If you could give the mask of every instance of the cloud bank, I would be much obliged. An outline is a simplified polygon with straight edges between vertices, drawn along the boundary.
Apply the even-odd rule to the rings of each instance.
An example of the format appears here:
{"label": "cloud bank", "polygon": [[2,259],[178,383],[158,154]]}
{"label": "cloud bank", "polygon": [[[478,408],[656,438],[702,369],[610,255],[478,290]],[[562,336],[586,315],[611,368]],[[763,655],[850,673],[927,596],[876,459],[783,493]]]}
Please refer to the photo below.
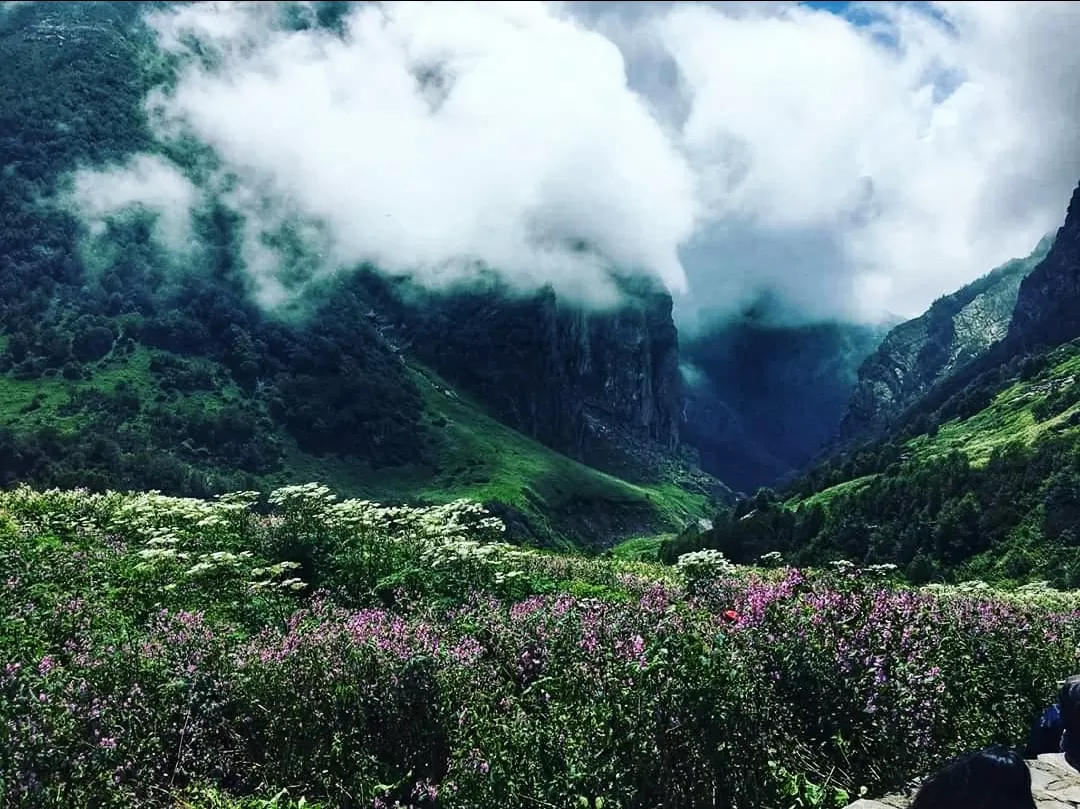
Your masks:
{"label": "cloud bank", "polygon": [[286,212],[318,225],[319,250],[329,269],[365,262],[436,285],[470,278],[487,265],[523,288],[551,282],[563,294],[596,301],[611,300],[610,269],[654,275],[673,292],[683,326],[708,313],[731,313],[766,289],[803,317],[916,315],[938,296],[1033,248],[1040,237],[1060,224],[1070,191],[1080,177],[1080,4],[1016,2],[852,5],[845,15],[791,3],[535,3],[515,2],[361,4],[344,18],[340,32],[294,24],[316,8],[302,4],[289,10],[270,4],[194,3],[150,17],[162,48],[186,58],[176,86],[148,102],[163,139],[191,133],[214,148],[227,171],[240,179],[236,203],[249,217],[248,253],[267,303],[284,295],[260,229],[280,225]]}
{"label": "cloud bank", "polygon": [[104,171],[82,171],[75,175],[70,198],[89,226],[91,235],[102,235],[109,218],[136,208],[155,214],[154,235],[163,246],[179,254],[191,250],[194,237],[192,229],[191,210],[199,201],[200,191],[178,168],[161,157],[149,155],[135,155],[124,164]]}

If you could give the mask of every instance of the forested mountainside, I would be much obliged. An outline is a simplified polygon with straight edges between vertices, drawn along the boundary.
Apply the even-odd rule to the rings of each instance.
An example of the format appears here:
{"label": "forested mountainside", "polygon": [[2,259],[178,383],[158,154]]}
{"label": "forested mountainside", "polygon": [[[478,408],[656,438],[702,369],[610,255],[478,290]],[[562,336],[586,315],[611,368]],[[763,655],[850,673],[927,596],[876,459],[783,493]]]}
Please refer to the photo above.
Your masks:
{"label": "forested mountainside", "polygon": [[1080,327],[1065,314],[1077,274],[1080,209],[1076,194],[1048,252],[1019,285],[1014,314],[1002,339],[940,380],[893,418],[884,436],[830,457],[783,491],[763,490],[720,514],[709,531],[690,531],[666,545],[662,554],[670,561],[689,549],[718,548],[739,562],[774,552],[795,563],[808,564],[842,558],[858,563],[896,563],[912,581],[976,578],[1022,582],[1038,576],[1062,587],[1080,587]]}
{"label": "forested mountainside", "polygon": [[[322,478],[346,493],[407,501],[437,501],[468,495],[502,507],[526,539],[603,543],[627,536],[677,528],[728,490],[679,458],[677,341],[667,294],[627,283],[623,307],[587,315],[543,292],[522,297],[494,287],[441,294],[400,294],[372,270],[310,284],[287,311],[268,312],[254,301],[241,254],[242,216],[214,197],[192,216],[198,248],[179,261],[156,237],[160,214],[136,205],[107,218],[92,234],[71,203],[73,170],[117,165],[152,174],[157,155],[195,176],[214,156],[196,142],[162,142],[151,135],[143,101],[152,87],[169,84],[173,68],[140,20],[147,3],[28,3],[9,7],[0,18],[0,162],[4,167],[0,220],[0,483],[159,489],[195,495],[275,483]],[[312,262],[287,225],[277,247],[300,275]],[[325,23],[333,24],[336,4],[321,4]]]}

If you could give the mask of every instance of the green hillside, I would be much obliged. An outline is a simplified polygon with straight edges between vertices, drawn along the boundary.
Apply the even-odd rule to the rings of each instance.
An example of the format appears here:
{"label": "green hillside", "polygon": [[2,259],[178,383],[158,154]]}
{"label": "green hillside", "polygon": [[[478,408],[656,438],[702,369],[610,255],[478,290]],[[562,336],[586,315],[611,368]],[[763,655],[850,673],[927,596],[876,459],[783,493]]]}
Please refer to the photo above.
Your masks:
{"label": "green hillside", "polygon": [[[544,447],[486,415],[479,405],[460,396],[430,371],[411,364],[406,373],[421,397],[419,429],[426,432],[431,450],[429,462],[375,467],[359,458],[306,452],[289,433],[260,411],[220,366],[205,360],[186,360],[169,352],[140,347],[84,368],[85,379],[69,380],[58,375],[29,381],[0,376],[0,449],[27,467],[8,474],[8,484],[24,478],[54,485],[136,486],[164,475],[156,484],[182,490],[219,490],[231,484],[261,488],[319,478],[343,494],[391,502],[438,503],[464,498],[511,507],[505,516],[524,538],[546,544],[599,545],[619,537],[670,530],[702,515],[708,509],[708,497],[672,485],[634,485],[588,467]],[[207,390],[178,390],[172,370],[196,368],[208,378]],[[244,448],[253,446],[274,460],[244,470]],[[139,469],[149,453],[157,461]]]}
{"label": "green hillside", "polygon": [[995,364],[995,357],[941,383],[904,415],[892,439],[829,459],[780,494],[765,490],[720,515],[711,531],[689,532],[665,545],[660,555],[670,562],[687,550],[709,547],[720,549],[736,560],[748,561],[775,550],[786,560],[806,564],[841,559],[870,564],[895,563],[912,581],[981,579],[1008,582],[1042,579],[1070,588],[1080,583],[1080,428],[1080,342]]}
{"label": "green hillside", "polygon": [[994,396],[989,405],[970,417],[953,419],[941,425],[930,435],[921,435],[908,441],[907,445],[920,459],[929,460],[943,457],[953,451],[962,452],[976,466],[985,466],[994,452],[1012,444],[1030,446],[1052,436],[1080,436],[1080,419],[1073,418],[1080,408],[1080,386],[1076,383],[1080,370],[1080,349],[1070,343],[1049,353],[1036,363],[1045,366],[1039,371],[1033,364],[1024,378],[1018,378]]}

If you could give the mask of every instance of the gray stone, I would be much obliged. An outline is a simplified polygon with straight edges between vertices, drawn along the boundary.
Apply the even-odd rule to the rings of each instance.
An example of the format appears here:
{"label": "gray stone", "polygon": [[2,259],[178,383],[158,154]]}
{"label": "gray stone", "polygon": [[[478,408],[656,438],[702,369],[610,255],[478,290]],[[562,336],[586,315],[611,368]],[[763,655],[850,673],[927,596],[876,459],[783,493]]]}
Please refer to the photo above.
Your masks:
{"label": "gray stone", "polygon": [[[1039,756],[1037,760],[1027,762],[1032,776],[1032,790],[1038,809],[1080,809],[1080,773],[1068,765],[1061,754],[1047,754]],[[871,800],[862,799],[850,805],[847,809],[902,809],[910,804],[912,796],[890,795]]]}

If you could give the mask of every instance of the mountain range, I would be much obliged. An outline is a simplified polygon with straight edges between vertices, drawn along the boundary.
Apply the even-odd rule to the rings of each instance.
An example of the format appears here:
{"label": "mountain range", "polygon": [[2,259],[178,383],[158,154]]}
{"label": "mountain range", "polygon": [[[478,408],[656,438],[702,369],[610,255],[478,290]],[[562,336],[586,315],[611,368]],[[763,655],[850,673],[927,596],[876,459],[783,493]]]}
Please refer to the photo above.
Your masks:
{"label": "mountain range", "polygon": [[[716,546],[740,561],[775,550],[808,562],[838,555],[901,564],[915,579],[962,570],[1019,578],[1048,573],[1063,553],[1058,578],[1071,581],[1080,502],[1073,504],[1077,427],[1074,375],[1080,322],[1080,197],[1073,196],[1062,229],[1019,257],[936,302],[917,319],[873,325],[839,321],[787,324],[763,301],[685,336],[676,329],[670,295],[656,282],[618,275],[619,304],[589,308],[543,288],[522,293],[497,277],[435,290],[363,265],[344,275],[309,277],[287,308],[272,311],[257,302],[244,263],[242,216],[214,195],[192,215],[197,247],[180,262],[160,241],[160,213],[133,203],[91,225],[71,203],[74,172],[89,168],[165,159],[195,176],[213,158],[204,144],[154,139],[143,102],[154,87],[167,86],[175,66],[159,54],[138,16],[151,3],[26,3],[0,14],[0,166],[0,483],[159,489],[192,496],[320,478],[346,494],[414,504],[476,497],[501,516],[519,541],[600,550],[635,537],[668,536],[665,553]],[[299,278],[311,268],[295,223],[283,224],[276,248]]]}
{"label": "mountain range", "polygon": [[662,549],[668,561],[689,550],[712,547],[743,563],[773,552],[806,565],[842,558],[861,564],[896,564],[912,582],[945,577],[1019,582],[1040,578],[1060,587],[1080,587],[1080,331],[1071,315],[1080,304],[1077,279],[1080,268],[1080,189],[1076,190],[1058,233],[1041,241],[1030,257],[1009,263],[933,305],[925,315],[895,327],[859,368],[859,379],[835,440],[814,465],[781,492],[764,489],[723,511],[708,529],[692,528]]}

